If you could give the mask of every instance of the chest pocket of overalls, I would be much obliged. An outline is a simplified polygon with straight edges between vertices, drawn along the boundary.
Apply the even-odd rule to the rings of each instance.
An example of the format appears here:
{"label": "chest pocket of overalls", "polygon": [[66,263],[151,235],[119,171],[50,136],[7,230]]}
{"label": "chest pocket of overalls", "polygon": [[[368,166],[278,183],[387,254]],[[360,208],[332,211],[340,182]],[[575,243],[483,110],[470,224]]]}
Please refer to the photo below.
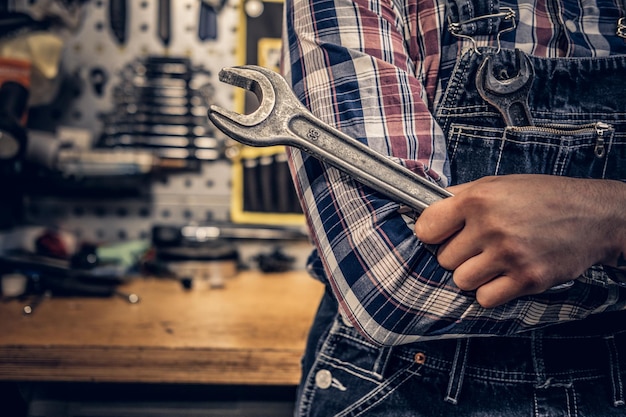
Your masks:
{"label": "chest pocket of overalls", "polygon": [[503,73],[516,73],[519,59],[515,51],[503,49],[499,51],[484,49],[480,51],[469,50],[459,59],[437,111],[436,118],[446,133],[452,184],[467,182],[486,176],[523,173],[544,174],[586,178],[626,179],[626,56],[599,58],[546,58],[528,57],[534,69],[534,78],[527,103],[532,117],[532,125],[507,126],[500,112],[483,98],[476,87],[476,73],[485,57],[498,61],[496,67]]}

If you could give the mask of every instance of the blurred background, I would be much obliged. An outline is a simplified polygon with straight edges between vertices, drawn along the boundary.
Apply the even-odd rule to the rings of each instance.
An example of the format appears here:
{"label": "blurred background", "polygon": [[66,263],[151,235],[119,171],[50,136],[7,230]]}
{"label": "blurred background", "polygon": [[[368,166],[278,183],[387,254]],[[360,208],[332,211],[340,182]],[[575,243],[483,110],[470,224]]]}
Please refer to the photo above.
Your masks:
{"label": "blurred background", "polygon": [[[222,67],[254,63],[278,71],[282,9],[280,1],[242,0],[9,0],[0,3],[0,274],[3,305],[18,305],[35,318],[41,305],[56,297],[122,297],[129,303],[137,303],[142,294],[127,294],[118,290],[130,281],[156,277],[173,281],[185,291],[228,289],[229,279],[246,270],[269,274],[303,270],[310,247],[298,202],[289,175],[284,148],[245,148],[224,136],[207,120],[207,107],[212,104],[239,111],[251,111],[257,105],[253,96],[216,79]],[[1,382],[1,399],[18,413],[26,413],[20,393],[24,386]],[[264,390],[259,397],[272,397]],[[0,341],[8,334],[0,332]]]}

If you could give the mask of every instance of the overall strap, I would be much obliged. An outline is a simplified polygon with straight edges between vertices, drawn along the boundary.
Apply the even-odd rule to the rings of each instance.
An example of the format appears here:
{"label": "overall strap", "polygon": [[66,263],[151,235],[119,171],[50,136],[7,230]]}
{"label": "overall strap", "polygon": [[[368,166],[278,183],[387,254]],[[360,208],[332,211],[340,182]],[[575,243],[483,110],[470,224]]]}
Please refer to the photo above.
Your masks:
{"label": "overall strap", "polygon": [[619,19],[618,20],[617,26],[616,35],[622,38],[626,39],[626,0],[623,0],[621,3],[622,8]]}
{"label": "overall strap", "polygon": [[500,37],[503,33],[515,30],[516,26],[516,12],[512,9],[508,7],[500,7],[500,0],[490,0],[486,1],[476,0],[447,0],[448,29],[452,35],[461,38],[469,39],[472,43],[476,52],[478,53],[477,44],[477,38],[482,37],[491,37],[496,39],[498,53],[500,50]]}
{"label": "overall strap", "polygon": [[455,35],[468,37],[497,34],[500,30],[501,20],[503,16],[500,12],[500,5],[499,0],[447,0],[448,8],[448,18],[451,30]]}

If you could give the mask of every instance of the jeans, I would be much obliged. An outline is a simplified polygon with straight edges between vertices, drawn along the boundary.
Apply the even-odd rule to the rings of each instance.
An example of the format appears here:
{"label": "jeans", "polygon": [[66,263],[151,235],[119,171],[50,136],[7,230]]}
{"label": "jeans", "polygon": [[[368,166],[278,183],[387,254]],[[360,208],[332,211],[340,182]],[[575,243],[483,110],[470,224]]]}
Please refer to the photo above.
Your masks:
{"label": "jeans", "polygon": [[[572,334],[552,335],[544,331],[536,331],[515,337],[492,337],[431,341],[396,347],[379,347],[367,342],[337,314],[333,296],[327,293],[313,327],[303,364],[303,381],[300,387],[296,416],[391,416],[395,417],[450,416],[625,416],[623,384],[626,377],[626,330],[610,331],[603,335],[583,337],[576,335],[576,325],[569,330]],[[313,335],[322,330],[321,339]]]}
{"label": "jeans", "polygon": [[[385,416],[389,417],[454,416],[626,416],[624,384],[626,380],[626,314],[620,313],[597,314],[583,321],[562,324],[506,337],[478,337],[419,342],[397,347],[381,347],[368,342],[338,314],[336,301],[327,289],[311,330],[303,362],[303,373],[295,412],[296,416]],[[475,86],[475,73],[488,49],[481,55],[470,50],[461,57],[436,110],[436,117],[447,135],[453,183],[461,183],[485,176],[518,173],[535,173],[581,177],[626,179],[626,57],[587,59],[532,59],[535,77],[529,103],[536,127],[506,128],[499,113],[482,99]],[[503,50],[494,57],[498,71],[515,71],[515,51]]]}

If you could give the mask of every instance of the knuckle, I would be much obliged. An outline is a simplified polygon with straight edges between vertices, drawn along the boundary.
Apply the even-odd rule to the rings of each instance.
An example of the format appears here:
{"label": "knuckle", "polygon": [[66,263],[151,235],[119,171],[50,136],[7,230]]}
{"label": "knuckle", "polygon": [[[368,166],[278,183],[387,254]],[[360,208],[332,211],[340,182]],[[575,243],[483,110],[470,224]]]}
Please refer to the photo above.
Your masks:
{"label": "knuckle", "polygon": [[498,242],[497,245],[493,245],[497,248],[498,257],[504,266],[507,266],[511,269],[524,269],[528,268],[527,263],[531,256],[528,252],[528,245],[517,237],[511,237],[507,235],[505,231],[497,232],[497,237],[494,237],[494,241]]}
{"label": "knuckle", "polygon": [[[458,263],[448,256],[447,257],[447,252],[440,249],[437,255],[437,260],[440,265],[440,266],[449,271],[453,271],[459,266]],[[455,271],[454,276],[458,273]]]}
{"label": "knuckle", "polygon": [[484,308],[489,309],[499,306],[502,302],[502,301],[491,298],[483,297],[477,294],[476,299],[476,300],[480,306]]}
{"label": "knuckle", "polygon": [[547,285],[548,279],[548,271],[540,266],[535,266],[533,267],[529,267],[525,269],[520,272],[520,280],[522,291],[526,294],[537,294],[542,292],[549,288],[549,285]]}
{"label": "knuckle", "polygon": [[477,285],[470,278],[459,272],[455,270],[452,277],[455,284],[460,290],[465,291],[471,291],[477,288]]}

